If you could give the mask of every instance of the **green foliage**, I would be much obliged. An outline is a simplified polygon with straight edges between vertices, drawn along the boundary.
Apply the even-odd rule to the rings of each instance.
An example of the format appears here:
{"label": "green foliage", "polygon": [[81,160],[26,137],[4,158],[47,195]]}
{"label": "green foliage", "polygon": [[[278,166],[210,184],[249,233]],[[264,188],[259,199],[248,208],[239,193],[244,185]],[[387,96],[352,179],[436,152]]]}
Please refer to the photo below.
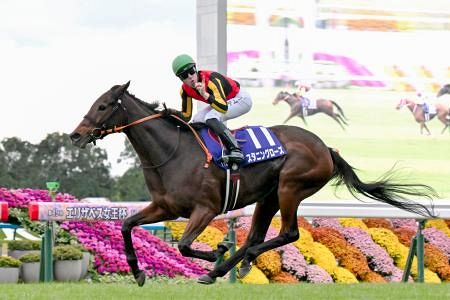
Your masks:
{"label": "green foliage", "polygon": [[71,246],[81,251],[82,252],[88,252],[88,250],[81,244],[77,243],[73,243],[72,245],[71,243]]}
{"label": "green foliage", "polygon": [[0,181],[3,187],[12,188],[21,188],[21,187],[46,189],[45,185],[46,181],[58,181],[61,185],[60,191],[69,193],[79,198],[91,196],[100,196],[109,197],[114,181],[110,174],[110,165],[107,160],[107,155],[104,149],[90,145],[83,149],[72,146],[68,134],[52,133],[38,144],[32,144],[14,137],[4,139],[0,144]]}
{"label": "green foliage", "polygon": [[29,250],[40,250],[41,243],[40,241],[22,240],[11,240],[13,241],[8,241],[8,249],[11,250],[20,250],[24,251]]}
{"label": "green foliage", "polygon": [[117,178],[116,183],[114,187],[112,195],[112,199],[119,201],[147,201],[151,198],[145,182],[139,158],[137,155],[130,142],[126,139],[124,143],[125,148],[120,154],[119,163],[124,161],[128,163],[130,167],[123,175]]}
{"label": "green foliage", "polygon": [[43,234],[45,229],[45,223],[43,222],[35,221],[31,221],[29,218],[28,211],[27,209],[15,208],[9,208],[9,219],[17,220],[17,224],[19,224],[29,232],[34,234],[37,236],[39,236]]}
{"label": "green foliage", "polygon": [[70,245],[61,245],[63,246],[58,246],[54,247],[53,252],[53,256],[55,260],[78,260],[82,259],[83,255],[81,251],[75,247]]}
{"label": "green foliage", "polygon": [[0,268],[18,268],[22,264],[19,260],[9,256],[0,256]]}
{"label": "green foliage", "polygon": [[23,263],[29,263],[40,262],[41,255],[38,253],[29,253],[27,254],[23,255],[18,259]]}
{"label": "green foliage", "polygon": [[145,183],[142,170],[140,168],[132,167],[124,173],[121,177],[117,179],[112,198],[119,201],[149,201],[150,197],[147,187]]}

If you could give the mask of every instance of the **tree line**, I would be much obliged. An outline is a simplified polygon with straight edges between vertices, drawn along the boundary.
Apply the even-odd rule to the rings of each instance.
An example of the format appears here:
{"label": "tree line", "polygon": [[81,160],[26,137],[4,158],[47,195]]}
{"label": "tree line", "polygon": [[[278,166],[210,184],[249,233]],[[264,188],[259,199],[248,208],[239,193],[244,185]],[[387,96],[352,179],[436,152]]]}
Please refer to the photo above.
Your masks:
{"label": "tree line", "polygon": [[122,176],[112,177],[111,172],[111,165],[108,161],[106,150],[88,144],[84,150],[72,145],[68,134],[60,133],[50,133],[39,143],[35,144],[22,140],[16,137],[6,138],[0,142],[0,187],[13,189],[22,188],[46,189],[46,181],[57,181],[61,183],[58,191],[71,194],[79,199],[87,197],[106,197],[114,201],[148,201],[150,196],[145,184],[139,160],[127,139],[119,159],[130,161],[130,167]]}

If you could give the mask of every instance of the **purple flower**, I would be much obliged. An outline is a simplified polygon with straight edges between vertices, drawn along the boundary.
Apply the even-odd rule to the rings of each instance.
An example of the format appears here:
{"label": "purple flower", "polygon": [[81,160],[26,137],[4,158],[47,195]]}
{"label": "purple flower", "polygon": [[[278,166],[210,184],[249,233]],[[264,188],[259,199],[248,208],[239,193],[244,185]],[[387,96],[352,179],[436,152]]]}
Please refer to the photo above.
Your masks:
{"label": "purple flower", "polygon": [[333,280],[329,273],[327,273],[324,269],[317,265],[307,265],[306,276],[308,282],[315,283],[333,283]]}
{"label": "purple flower", "polygon": [[447,257],[450,261],[450,237],[449,237],[443,232],[433,227],[423,229],[423,233],[426,241],[435,246],[439,248]]}
{"label": "purple flower", "polygon": [[337,218],[313,218],[312,223],[313,226],[316,227],[327,227],[339,230],[340,228],[341,230],[342,226]]}

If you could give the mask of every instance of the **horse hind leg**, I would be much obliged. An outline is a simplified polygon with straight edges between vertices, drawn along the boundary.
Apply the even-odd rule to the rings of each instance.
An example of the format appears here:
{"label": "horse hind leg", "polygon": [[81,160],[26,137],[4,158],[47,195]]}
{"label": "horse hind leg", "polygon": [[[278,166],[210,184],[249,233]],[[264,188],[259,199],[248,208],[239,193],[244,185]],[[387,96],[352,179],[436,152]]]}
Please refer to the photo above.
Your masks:
{"label": "horse hind leg", "polygon": [[349,124],[347,121],[349,120],[344,118],[343,117],[341,114],[337,113],[336,116],[344,125],[348,126]]}
{"label": "horse hind leg", "polygon": [[346,129],[344,125],[335,114],[333,114],[329,116],[331,117],[331,118],[337,122],[344,131],[346,131]]}
{"label": "horse hind leg", "polygon": [[[245,244],[234,254],[228,259],[217,266],[207,274],[202,276],[198,280],[199,283],[208,284],[214,283],[217,277],[222,277],[234,267],[246,254],[248,248],[259,244],[263,242],[271,221],[273,217],[278,210],[278,201],[271,201],[267,200],[267,201],[257,203],[253,214],[251,227]],[[251,266],[248,262],[244,267],[241,263],[241,270],[246,269],[249,273]],[[240,276],[243,278],[246,274],[244,274]]]}
{"label": "horse hind leg", "polygon": [[145,282],[145,273],[139,269],[137,257],[133,245],[131,233],[133,228],[140,225],[153,223],[173,218],[173,216],[169,214],[164,210],[152,202],[151,204],[136,214],[125,219],[122,226],[121,231],[124,242],[125,247],[125,251],[127,262],[132,272],[135,279],[139,286],[143,286]]}
{"label": "horse hind leg", "polygon": [[246,275],[249,272],[244,267],[248,265],[261,254],[265,252],[293,242],[299,239],[299,232],[297,222],[297,210],[301,201],[317,192],[326,182],[322,184],[317,183],[306,189],[302,184],[296,183],[300,181],[298,177],[297,180],[293,179],[289,180],[290,181],[295,180],[297,187],[289,189],[287,188],[279,188],[279,204],[282,224],[278,236],[262,243],[257,244],[248,248],[242,261],[239,273],[241,277]]}

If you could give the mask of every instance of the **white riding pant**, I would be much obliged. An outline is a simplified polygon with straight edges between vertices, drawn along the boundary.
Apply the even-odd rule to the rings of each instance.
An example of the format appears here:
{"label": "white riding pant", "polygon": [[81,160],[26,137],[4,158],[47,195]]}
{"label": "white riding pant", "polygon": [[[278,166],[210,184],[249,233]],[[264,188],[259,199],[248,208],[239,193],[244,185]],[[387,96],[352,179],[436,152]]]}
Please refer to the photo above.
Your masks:
{"label": "white riding pant", "polygon": [[222,122],[238,117],[250,111],[252,104],[252,100],[250,95],[246,92],[241,89],[237,95],[233,98],[227,101],[228,109],[226,113],[222,113],[215,110],[210,105],[198,111],[191,121],[195,123],[199,122],[204,123],[210,119],[217,119]]}

